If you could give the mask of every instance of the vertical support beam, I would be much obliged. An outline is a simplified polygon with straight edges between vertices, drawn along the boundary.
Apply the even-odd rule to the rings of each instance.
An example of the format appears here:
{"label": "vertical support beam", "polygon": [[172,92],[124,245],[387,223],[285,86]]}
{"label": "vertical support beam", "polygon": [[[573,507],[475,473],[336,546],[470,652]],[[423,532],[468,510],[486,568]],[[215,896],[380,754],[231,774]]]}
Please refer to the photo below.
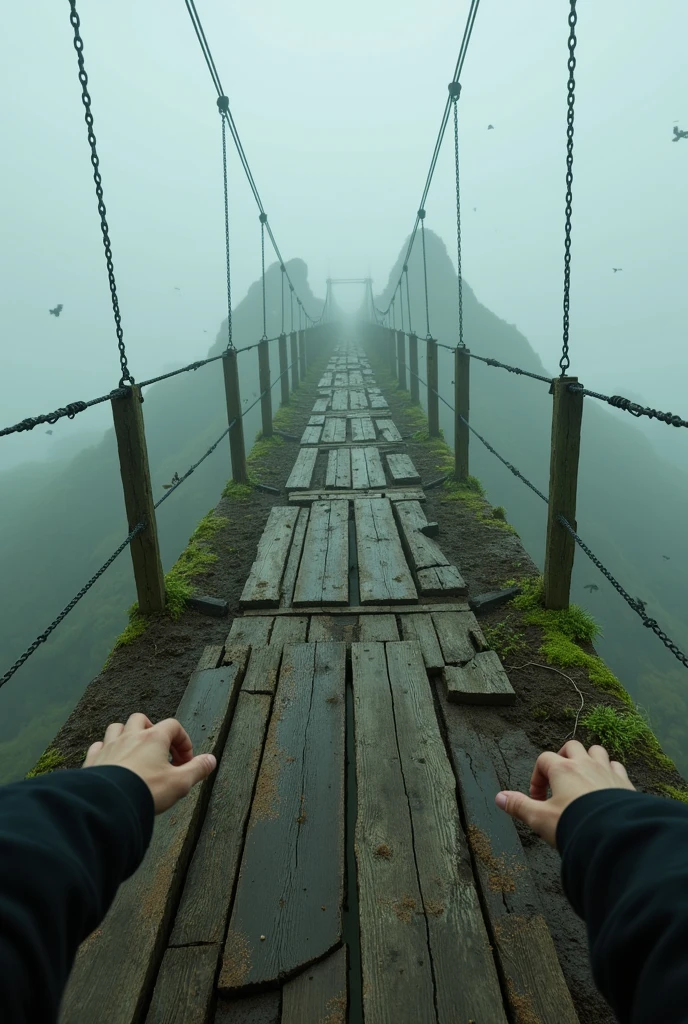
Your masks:
{"label": "vertical support beam", "polygon": [[439,417],[438,378],[437,343],[435,339],[427,337],[427,385],[428,427],[430,436],[435,437],[440,436]]}
{"label": "vertical support beam", "polygon": [[287,351],[287,341],[286,334],[281,334],[278,341],[279,355],[279,366],[281,378],[280,380],[281,386],[281,404],[285,405],[289,404],[290,389],[289,386],[288,360]]}
{"label": "vertical support beam", "polygon": [[393,378],[397,377],[396,354],[395,336],[393,330],[385,327],[385,335],[387,339],[388,352],[389,372]]}
{"label": "vertical support beam", "polygon": [[396,334],[398,377],[398,387],[402,390],[407,390],[407,379],[405,349],[405,336],[403,331],[397,331]]}
{"label": "vertical support beam", "polygon": [[416,334],[409,333],[409,360],[410,390],[412,402],[418,404],[420,400],[419,392],[418,369],[418,340]]}
{"label": "vertical support beam", "polygon": [[454,425],[455,477],[457,481],[464,482],[468,479],[469,471],[469,429],[463,421],[470,422],[469,410],[470,406],[470,351],[466,348],[457,347],[455,351],[454,406],[455,410]]}
{"label": "vertical support beam", "polygon": [[292,331],[290,335],[290,351],[292,378],[292,390],[299,388],[299,367],[297,341],[297,331]]}
{"label": "vertical support beam", "polygon": [[259,378],[259,384],[261,399],[262,433],[264,437],[271,437],[273,432],[272,423],[272,401],[269,350],[269,343],[268,339],[262,339],[258,346]]}
{"label": "vertical support beam", "polygon": [[134,385],[126,397],[117,397],[111,401],[129,531],[144,520],[147,526],[131,541],[130,548],[139,606],[139,610],[145,614],[158,613],[164,610],[166,597],[164,576],[160,556],[144,426],[140,388]]}
{"label": "vertical support beam", "polygon": [[564,377],[553,379],[553,406],[548,517],[544,577],[544,595],[545,607],[549,609],[565,609],[569,606],[571,578],[575,551],[575,542],[569,533],[559,522],[557,516],[562,515],[576,530],[576,507],[577,483],[583,404],[583,394],[568,391],[568,385],[579,382],[577,377]]}
{"label": "vertical support beam", "polygon": [[299,354],[300,376],[302,380],[305,378],[307,369],[306,348],[306,338],[305,331],[301,330],[299,333]]}
{"label": "vertical support beam", "polygon": [[238,357],[236,349],[228,349],[222,357],[227,407],[228,424],[234,424],[229,433],[229,440],[232,468],[232,478],[235,483],[248,483],[241,402],[238,369]]}

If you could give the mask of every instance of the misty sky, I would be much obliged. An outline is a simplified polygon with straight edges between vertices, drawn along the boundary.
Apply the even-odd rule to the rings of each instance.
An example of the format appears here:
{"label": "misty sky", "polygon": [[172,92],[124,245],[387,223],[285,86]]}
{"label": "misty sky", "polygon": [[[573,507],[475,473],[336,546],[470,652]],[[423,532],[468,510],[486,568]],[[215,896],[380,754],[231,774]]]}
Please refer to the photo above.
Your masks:
{"label": "misty sky", "polygon": [[[415,4],[370,0],[324,5],[318,0],[248,4],[196,0],[254,174],[284,257],[306,259],[314,292],[324,296],[326,276],[372,275],[379,291],[412,225],[462,35],[469,0],[427,0]],[[571,332],[572,368],[592,388],[641,394],[654,405],[687,415],[684,290],[686,271],[688,140],[671,143],[673,122],[688,129],[688,6],[684,0],[599,0],[579,5]],[[130,369],[140,379],[205,354],[226,311],[219,118],[214,91],[182,0],[121,0],[116,5],[80,0],[79,6]],[[0,268],[1,426],[66,402],[108,392],[120,378],[67,0],[34,0],[4,10],[0,55],[3,113]],[[462,78],[461,121],[464,276],[483,303],[524,332],[552,371],[560,358],[567,35],[567,0],[482,1]],[[256,208],[234,154],[231,165],[231,221],[234,299],[238,302],[260,271],[260,234]],[[52,440],[109,426],[107,404],[55,429],[2,439],[0,469],[50,452]],[[427,206],[427,225],[439,233],[456,259],[452,138],[448,133]],[[66,307],[59,321],[46,311],[58,301]],[[476,352],[481,339],[466,339]]]}

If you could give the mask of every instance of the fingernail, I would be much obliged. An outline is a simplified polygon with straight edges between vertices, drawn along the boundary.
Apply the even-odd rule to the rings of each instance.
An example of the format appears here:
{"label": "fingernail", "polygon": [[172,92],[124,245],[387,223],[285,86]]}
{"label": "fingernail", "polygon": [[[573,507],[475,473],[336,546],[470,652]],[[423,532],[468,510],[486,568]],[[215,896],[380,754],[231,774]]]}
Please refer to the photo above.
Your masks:
{"label": "fingernail", "polygon": [[500,809],[505,810],[507,803],[507,794],[503,792],[499,792],[496,796],[495,800],[497,805]]}
{"label": "fingernail", "polygon": [[208,760],[210,765],[210,769],[213,770],[216,768],[217,762],[216,757],[212,754],[207,754],[206,756]]}

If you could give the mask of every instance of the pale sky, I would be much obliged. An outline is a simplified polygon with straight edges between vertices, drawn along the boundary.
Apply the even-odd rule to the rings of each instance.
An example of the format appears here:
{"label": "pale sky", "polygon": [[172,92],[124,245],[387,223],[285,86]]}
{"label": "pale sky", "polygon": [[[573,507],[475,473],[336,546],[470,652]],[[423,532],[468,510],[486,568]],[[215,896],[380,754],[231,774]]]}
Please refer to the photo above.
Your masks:
{"label": "pale sky", "polygon": [[[463,32],[469,0],[351,0],[337,5],[314,0],[252,4],[196,0],[266,210],[285,258],[304,258],[315,294],[324,296],[326,276],[373,276],[378,292],[412,225]],[[639,392],[650,403],[688,416],[685,308],[688,141],[671,142],[673,123],[688,129],[688,5],[684,0],[580,0],[578,26],[571,329],[572,370],[592,389]],[[79,8],[130,368],[139,379],[205,355],[226,312],[220,133],[214,90],[182,0],[121,0],[116,4],[79,0]],[[3,154],[0,196],[0,341],[4,361],[0,385],[0,426],[70,401],[108,392],[120,377],[67,0],[34,0],[4,10],[0,54],[0,87],[3,97]],[[464,275],[480,301],[523,331],[552,371],[560,358],[568,8],[567,0],[482,0],[462,77],[461,128]],[[234,298],[238,302],[260,272],[258,211],[233,154],[230,197]],[[428,223],[456,257],[451,124],[426,207]],[[50,439],[42,430],[0,441],[0,469],[50,452]],[[107,404],[59,427],[59,436],[109,427]],[[66,308],[58,321],[46,312],[59,301]]]}

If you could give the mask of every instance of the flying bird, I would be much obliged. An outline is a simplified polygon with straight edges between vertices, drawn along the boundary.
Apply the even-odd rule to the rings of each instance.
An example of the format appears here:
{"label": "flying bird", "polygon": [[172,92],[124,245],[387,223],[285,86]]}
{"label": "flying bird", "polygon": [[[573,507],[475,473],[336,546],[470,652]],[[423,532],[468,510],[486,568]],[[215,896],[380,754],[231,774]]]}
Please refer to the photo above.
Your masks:
{"label": "flying bird", "polygon": [[163,484],[163,488],[167,490],[171,488],[180,482],[180,478],[176,470],[169,484]]}
{"label": "flying bird", "polygon": [[52,435],[53,434],[53,430],[47,430],[45,433],[48,435]]}
{"label": "flying bird", "polygon": [[491,124],[489,124],[487,128],[487,130],[494,130],[494,126]]}
{"label": "flying bird", "polygon": [[176,286],[174,286],[174,290],[179,291],[181,290],[180,287]]}
{"label": "flying bird", "polygon": [[585,589],[591,592],[598,591],[599,589],[598,585],[593,583],[591,584],[585,585],[584,588]]}
{"label": "flying bird", "polygon": [[59,317],[63,309],[63,304],[61,303],[54,308],[49,310],[50,314],[56,316],[54,317]]}
{"label": "flying bird", "polygon": [[477,207],[473,207],[473,211],[475,212],[477,211]]}
{"label": "flying bird", "polygon": [[670,560],[670,556],[662,555],[663,559],[668,560]]}
{"label": "flying bird", "polygon": [[674,126],[673,131],[674,136],[672,140],[674,143],[680,139],[688,138],[688,131],[681,130],[676,126]]}
{"label": "flying bird", "polygon": [[620,271],[623,271],[623,268],[619,268],[613,267],[613,272],[616,273]]}

